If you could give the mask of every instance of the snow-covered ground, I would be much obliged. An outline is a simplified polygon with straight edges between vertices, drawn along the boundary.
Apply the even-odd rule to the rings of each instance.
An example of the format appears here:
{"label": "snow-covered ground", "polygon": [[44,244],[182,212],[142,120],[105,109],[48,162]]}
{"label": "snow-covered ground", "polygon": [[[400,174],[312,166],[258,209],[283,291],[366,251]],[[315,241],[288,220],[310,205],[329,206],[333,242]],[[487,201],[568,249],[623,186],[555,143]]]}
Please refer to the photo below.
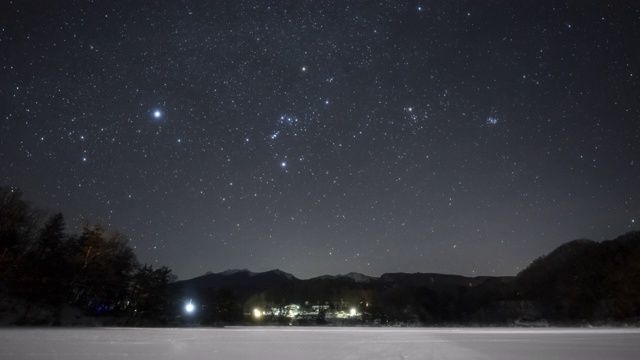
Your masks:
{"label": "snow-covered ground", "polygon": [[99,328],[40,329],[26,328],[0,328],[0,359],[62,359],[66,360],[85,359],[209,359],[276,359],[280,360],[353,359],[522,359],[637,359],[640,352],[640,329],[471,329],[465,328],[425,329],[375,328],[237,328],[215,329],[203,328],[177,329]]}

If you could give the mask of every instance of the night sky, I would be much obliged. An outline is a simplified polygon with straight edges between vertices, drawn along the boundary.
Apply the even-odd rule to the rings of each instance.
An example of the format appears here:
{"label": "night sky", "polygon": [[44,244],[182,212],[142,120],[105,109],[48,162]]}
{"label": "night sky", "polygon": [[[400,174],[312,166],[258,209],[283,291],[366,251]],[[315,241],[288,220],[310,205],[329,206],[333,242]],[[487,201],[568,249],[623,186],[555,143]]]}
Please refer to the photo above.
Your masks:
{"label": "night sky", "polygon": [[4,1],[0,3],[0,185],[20,187],[37,207],[65,214],[68,232],[79,233],[84,219],[126,233],[141,263],[170,266],[181,279],[236,268],[264,271],[279,268],[301,278],[355,271],[376,277],[385,272],[434,272],[467,275],[515,275],[536,258],[575,238],[610,239],[640,227],[640,2],[630,1],[149,1]]}

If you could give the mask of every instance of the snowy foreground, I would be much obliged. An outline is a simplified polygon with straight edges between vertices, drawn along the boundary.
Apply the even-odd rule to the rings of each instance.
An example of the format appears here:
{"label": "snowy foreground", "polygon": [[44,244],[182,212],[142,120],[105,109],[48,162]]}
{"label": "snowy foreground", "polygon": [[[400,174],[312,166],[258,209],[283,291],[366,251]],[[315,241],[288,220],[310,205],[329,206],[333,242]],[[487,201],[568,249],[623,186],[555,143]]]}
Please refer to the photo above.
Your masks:
{"label": "snowy foreground", "polygon": [[252,359],[305,360],[328,359],[517,359],[637,359],[640,352],[640,329],[457,329],[335,328],[233,328],[219,329],[199,328],[185,329],[85,328],[56,329],[6,328],[0,330],[0,359],[173,359]]}

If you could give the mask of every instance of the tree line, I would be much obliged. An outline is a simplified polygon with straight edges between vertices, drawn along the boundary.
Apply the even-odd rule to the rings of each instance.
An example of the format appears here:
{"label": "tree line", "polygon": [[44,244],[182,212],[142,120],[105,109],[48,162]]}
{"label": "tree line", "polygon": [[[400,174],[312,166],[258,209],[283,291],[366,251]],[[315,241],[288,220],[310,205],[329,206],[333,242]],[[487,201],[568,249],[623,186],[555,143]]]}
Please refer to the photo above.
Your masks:
{"label": "tree line", "polygon": [[[166,316],[169,299],[169,283],[175,279],[170,269],[165,266],[155,269],[150,265],[140,265],[125,235],[114,231],[108,231],[100,225],[85,224],[81,234],[67,234],[63,213],[57,213],[49,216],[23,199],[23,194],[18,188],[0,187],[0,305],[7,311],[22,313],[16,323],[32,323],[38,321],[46,321],[53,324],[60,323],[62,310],[66,307],[78,308],[91,315],[107,315],[115,317],[162,320]],[[37,312],[47,311],[49,316],[39,318]]]}

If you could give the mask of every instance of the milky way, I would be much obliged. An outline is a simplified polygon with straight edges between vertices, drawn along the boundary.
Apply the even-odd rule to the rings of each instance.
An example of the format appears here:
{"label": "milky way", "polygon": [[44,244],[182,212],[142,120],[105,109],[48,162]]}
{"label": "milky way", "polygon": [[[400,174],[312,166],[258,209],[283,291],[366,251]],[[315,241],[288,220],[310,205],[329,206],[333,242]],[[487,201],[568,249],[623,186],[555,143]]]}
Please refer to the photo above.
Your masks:
{"label": "milky way", "polygon": [[142,263],[170,266],[181,279],[234,267],[262,271],[279,268],[301,278],[354,271],[376,276],[386,272],[436,272],[469,275],[514,275],[534,259],[575,238],[608,239],[640,227],[640,3],[629,1],[231,1],[58,1],[2,1],[0,5],[0,185],[20,187],[33,203],[49,211],[63,211],[70,232],[79,232],[85,219],[125,233]]}

